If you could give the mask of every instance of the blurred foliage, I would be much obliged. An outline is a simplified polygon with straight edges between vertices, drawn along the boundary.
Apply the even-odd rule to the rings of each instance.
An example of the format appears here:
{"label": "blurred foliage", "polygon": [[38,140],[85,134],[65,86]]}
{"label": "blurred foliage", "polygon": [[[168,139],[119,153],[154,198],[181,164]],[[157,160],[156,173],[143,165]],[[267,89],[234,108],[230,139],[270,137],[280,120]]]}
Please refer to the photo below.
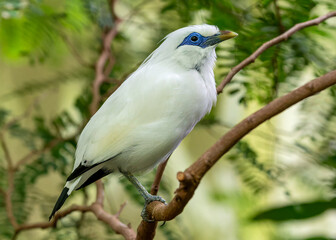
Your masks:
{"label": "blurred foliage", "polygon": [[336,199],[332,199],[327,201],[316,201],[309,203],[301,203],[289,206],[275,208],[258,213],[255,217],[254,215],[253,220],[262,220],[283,221],[303,219],[314,217],[325,212],[327,210],[336,208]]}
{"label": "blurred foliage", "polygon": [[[15,187],[12,198],[14,207],[14,215],[20,225],[31,219],[32,212],[39,210],[45,220],[57,195],[50,196],[34,188],[37,181],[53,171],[65,177],[71,171],[77,136],[90,117],[91,86],[95,73],[93,67],[102,47],[101,37],[106,28],[115,25],[106,0],[74,0],[70,1],[34,0],[0,0],[0,54],[2,62],[23,64],[29,67],[52,65],[58,66],[69,58],[78,63],[74,70],[55,70],[53,78],[43,79],[38,76],[32,81],[21,84],[15,90],[0,96],[1,102],[28,96],[38,96],[45,91],[72,81],[81,81],[84,86],[72,105],[78,115],[68,110],[54,114],[51,119],[45,116],[39,105],[43,105],[42,101],[30,112],[21,117],[0,105],[0,127],[4,136],[23,146],[22,152],[37,155],[18,170],[15,176]],[[169,0],[139,1],[124,0],[118,2],[116,14],[125,21],[111,47],[116,63],[110,75],[111,81],[102,85],[101,94],[104,98],[140,64],[166,34],[180,27],[201,22],[216,25],[221,29],[229,29],[240,33],[233,44],[220,45],[218,51],[218,63],[216,67],[216,78],[219,82],[231,68],[251,54],[263,43],[277,36],[296,24],[313,18],[336,8],[335,0],[239,0],[235,1],[209,0]],[[301,84],[299,80],[306,71],[312,71],[312,75],[320,75],[336,68],[336,57],[330,49],[335,47],[335,25],[323,23],[317,27],[311,27],[298,32],[284,42],[265,51],[254,63],[243,70],[228,87],[227,96],[238,97],[238,103],[246,107],[255,104],[264,105],[286,92]],[[300,136],[294,146],[283,145],[283,153],[298,152],[305,161],[312,161],[313,166],[320,171],[329,171],[334,175],[323,182],[312,183],[314,176],[309,176],[306,185],[317,190],[324,189],[320,200],[308,202],[297,202],[284,207],[274,206],[266,211],[251,205],[254,217],[250,222],[265,220],[280,221],[302,220],[318,216],[335,207],[334,195],[336,186],[336,128],[335,124],[336,102],[336,88],[332,87],[318,96],[304,102],[300,107],[301,119],[295,133]],[[242,185],[256,198],[263,198],[276,186],[280,186],[289,199],[291,195],[286,186],[286,178],[289,173],[307,181],[307,177],[300,170],[286,171],[271,158],[264,159],[253,142],[245,140],[237,144],[226,157],[233,165]],[[62,220],[62,227],[51,230],[46,239],[95,239],[101,237],[96,228],[106,233],[103,239],[118,239],[114,232],[102,225],[92,215],[70,216]],[[174,224],[170,223],[159,229],[165,239],[191,239],[179,217]],[[7,218],[3,197],[0,197],[0,239],[12,239],[13,229]],[[139,205],[143,204],[141,197],[127,181],[119,179],[129,197]],[[7,189],[7,167],[4,153],[0,159],[0,189]],[[201,123],[209,128],[221,124],[215,109]],[[236,197],[217,191],[210,195],[219,202],[225,202]],[[168,200],[172,194],[169,181],[164,179],[160,191]],[[141,180],[148,189],[155,173],[151,172]],[[326,237],[313,237],[304,239],[329,239]],[[245,206],[244,197],[240,197],[241,205]],[[84,190],[80,194],[86,199]],[[30,124],[23,124],[30,118]],[[296,239],[281,237],[276,239]],[[269,136],[263,133],[263,139]]]}

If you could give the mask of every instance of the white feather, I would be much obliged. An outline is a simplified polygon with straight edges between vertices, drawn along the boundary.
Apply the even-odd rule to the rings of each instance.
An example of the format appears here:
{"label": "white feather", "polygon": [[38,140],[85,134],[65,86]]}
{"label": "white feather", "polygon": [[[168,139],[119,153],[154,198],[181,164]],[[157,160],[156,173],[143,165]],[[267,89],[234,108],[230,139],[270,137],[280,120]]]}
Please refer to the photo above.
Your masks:
{"label": "white feather", "polygon": [[[194,31],[206,36],[214,35],[219,32],[217,27],[208,25],[199,25],[180,29],[168,35],[164,41],[124,83],[108,99],[90,120],[84,129],[79,139],[76,152],[76,158],[74,169],[81,164],[88,166],[102,162],[115,156],[112,160],[107,161],[99,166],[113,170],[121,170],[133,173],[145,171],[152,168],[170,155],[184,138],[204,115],[209,112],[216,101],[216,91],[213,70],[216,58],[215,46],[204,48],[192,46],[186,46],[177,48],[184,38]],[[84,181],[76,181],[77,187]]]}
{"label": "white feather", "polygon": [[[63,204],[72,191],[81,188],[112,172],[129,172],[125,174],[146,199],[146,204],[151,200],[158,200],[144,190],[140,183],[134,180],[131,174],[148,170],[167,158],[172,153],[182,140],[211,108],[216,102],[217,97],[213,70],[216,58],[215,49],[217,43],[236,36],[238,34],[228,31],[220,32],[217,27],[208,25],[198,25],[180,29],[168,35],[161,44],[143,63],[107,100],[90,120],[81,133],[76,150],[74,169],[67,182],[50,215],[50,219]],[[146,215],[142,215],[145,219]]]}

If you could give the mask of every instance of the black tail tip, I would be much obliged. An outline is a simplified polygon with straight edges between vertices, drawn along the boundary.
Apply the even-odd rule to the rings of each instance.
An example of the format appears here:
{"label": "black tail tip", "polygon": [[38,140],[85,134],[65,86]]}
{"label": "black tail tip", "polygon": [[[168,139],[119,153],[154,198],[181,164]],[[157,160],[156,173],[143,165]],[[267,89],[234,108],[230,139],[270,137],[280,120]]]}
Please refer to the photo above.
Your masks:
{"label": "black tail tip", "polygon": [[69,195],[67,193],[69,189],[70,188],[65,187],[61,193],[54,207],[50,216],[49,217],[49,221],[50,221],[57,211],[61,208],[65,201],[68,197]]}

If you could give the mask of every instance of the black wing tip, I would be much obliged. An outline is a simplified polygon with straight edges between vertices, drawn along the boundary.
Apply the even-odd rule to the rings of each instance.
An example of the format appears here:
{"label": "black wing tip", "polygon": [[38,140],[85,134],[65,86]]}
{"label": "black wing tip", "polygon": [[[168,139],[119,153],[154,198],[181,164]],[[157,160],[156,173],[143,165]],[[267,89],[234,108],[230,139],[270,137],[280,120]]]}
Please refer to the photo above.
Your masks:
{"label": "black wing tip", "polygon": [[78,177],[85,172],[91,169],[93,167],[89,166],[91,167],[87,167],[85,166],[81,164],[68,176],[67,181],[70,181]]}
{"label": "black wing tip", "polygon": [[100,169],[90,176],[82,185],[75,189],[77,190],[81,189],[100,179],[109,174],[113,172],[111,171],[103,168],[101,169]]}
{"label": "black wing tip", "polygon": [[50,221],[57,211],[61,208],[65,201],[69,196],[67,193],[69,189],[70,188],[65,187],[62,191],[54,207],[50,216],[49,217],[49,221]]}

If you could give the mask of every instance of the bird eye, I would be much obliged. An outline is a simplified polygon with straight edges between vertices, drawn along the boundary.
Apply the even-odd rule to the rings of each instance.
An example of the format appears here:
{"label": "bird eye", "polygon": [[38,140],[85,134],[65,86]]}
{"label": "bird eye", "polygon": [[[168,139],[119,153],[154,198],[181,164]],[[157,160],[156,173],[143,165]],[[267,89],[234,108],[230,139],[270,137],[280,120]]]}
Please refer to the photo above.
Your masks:
{"label": "bird eye", "polygon": [[192,36],[191,39],[191,41],[196,42],[198,39],[198,37],[196,36]]}

